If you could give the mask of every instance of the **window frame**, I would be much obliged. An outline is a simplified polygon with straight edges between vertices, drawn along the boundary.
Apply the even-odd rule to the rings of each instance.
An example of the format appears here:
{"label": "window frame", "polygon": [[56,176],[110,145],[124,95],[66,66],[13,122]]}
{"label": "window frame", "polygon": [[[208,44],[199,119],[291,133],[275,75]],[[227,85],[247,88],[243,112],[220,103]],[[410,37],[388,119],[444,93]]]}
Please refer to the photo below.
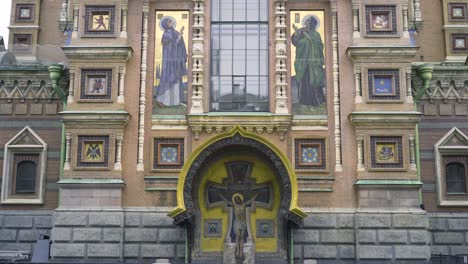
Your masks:
{"label": "window frame", "polygon": [[[463,157],[464,159],[462,163],[465,165],[465,186],[467,181],[468,145],[468,137],[456,127],[454,127],[446,134],[434,145],[435,163],[436,190],[437,202],[439,206],[447,207],[468,206],[468,186],[465,187],[466,193],[448,193],[446,185],[446,165],[450,163],[459,157]],[[455,145],[452,140],[455,136],[457,140]]]}
{"label": "window frame", "polygon": [[[246,20],[234,20],[230,21],[218,20],[210,20],[210,40],[213,38],[213,26],[220,26],[218,39],[221,39],[221,26],[226,25],[232,26],[232,47],[229,49],[222,49],[218,46],[218,50],[231,51],[231,75],[223,75],[218,71],[218,75],[213,75],[214,57],[213,41],[210,41],[210,75],[209,77],[210,83],[209,88],[210,94],[208,103],[210,112],[256,112],[263,113],[271,111],[270,70],[270,49],[269,45],[270,39],[270,5],[268,0],[258,0],[259,9],[258,20],[252,21],[247,19],[248,0],[245,1],[246,11]],[[249,50],[257,51],[258,55],[258,75],[248,75],[246,66],[244,75],[240,75],[234,71],[234,63],[235,51],[240,49],[234,49],[234,37],[235,27],[241,25],[245,26],[245,33],[247,34],[249,25],[253,25],[258,27],[258,47],[255,49],[247,49],[247,36],[245,40],[245,47],[241,49],[244,53],[245,61],[243,61],[244,65],[248,64],[247,55]],[[225,110],[221,110],[220,104],[222,103],[221,96],[221,87],[220,83],[215,91],[212,79],[215,76],[218,78],[218,82],[221,83],[221,78],[230,78],[232,87],[230,95],[235,95],[234,90],[235,78],[243,78],[244,88],[244,101],[236,101],[232,100],[232,104],[238,104],[237,109]],[[266,101],[255,101],[253,110],[247,109],[241,111],[241,105],[248,106],[250,102],[247,97],[250,86],[247,86],[249,77],[254,77],[258,82],[258,93],[254,95],[257,97],[264,97]],[[264,1],[267,8],[265,17],[261,13],[262,3],[259,1]],[[210,11],[211,17],[221,17],[221,12],[216,16],[213,15],[213,1],[210,5]],[[267,59],[266,68],[262,71],[262,59]],[[262,36],[259,34],[263,31],[262,26],[266,26],[266,35]],[[218,104],[218,111],[213,106],[214,102]],[[265,80],[267,82],[263,88],[261,85]],[[267,92],[263,96],[261,92],[263,89]],[[218,100],[214,101],[215,94],[217,94]],[[265,58],[261,58],[264,51],[265,53]],[[217,7],[221,10],[221,4]],[[264,37],[265,43],[261,42]],[[265,75],[260,74],[264,71]],[[234,9],[232,12],[234,18]],[[255,110],[257,107],[260,110]]]}
{"label": "window frame", "polygon": [[[5,144],[5,153],[3,163],[3,171],[0,204],[31,204],[40,205],[45,203],[45,187],[46,175],[47,153],[47,144],[28,126],[25,127]],[[37,169],[36,178],[35,193],[17,194],[14,192],[16,183],[15,155],[38,155]],[[26,142],[22,141],[26,135],[30,137],[30,142]]]}
{"label": "window frame", "polygon": [[[467,170],[466,162],[461,161],[458,159],[467,159],[468,157],[468,156],[445,156],[444,159],[444,175],[445,191],[448,196],[461,195],[466,195],[467,193],[466,168]],[[448,183],[448,166],[452,164],[459,164],[462,166],[463,170],[463,179],[462,179],[464,190],[463,192],[449,192]]]}

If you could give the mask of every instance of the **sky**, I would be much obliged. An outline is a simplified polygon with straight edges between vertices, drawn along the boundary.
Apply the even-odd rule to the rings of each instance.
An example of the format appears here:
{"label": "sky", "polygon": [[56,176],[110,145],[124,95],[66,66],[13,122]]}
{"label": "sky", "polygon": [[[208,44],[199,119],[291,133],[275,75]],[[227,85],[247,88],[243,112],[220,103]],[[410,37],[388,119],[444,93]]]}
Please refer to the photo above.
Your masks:
{"label": "sky", "polygon": [[6,46],[8,42],[8,29],[10,17],[11,5],[11,0],[0,0],[0,36],[3,36]]}

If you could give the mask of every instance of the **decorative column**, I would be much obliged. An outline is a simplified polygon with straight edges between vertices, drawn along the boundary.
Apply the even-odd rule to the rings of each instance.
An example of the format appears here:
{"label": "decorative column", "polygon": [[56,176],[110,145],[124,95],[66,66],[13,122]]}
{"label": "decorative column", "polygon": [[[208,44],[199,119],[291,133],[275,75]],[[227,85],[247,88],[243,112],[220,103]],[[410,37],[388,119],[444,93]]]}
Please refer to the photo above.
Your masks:
{"label": "decorative column", "polygon": [[360,33],[359,18],[359,3],[353,3],[353,11],[352,9],[353,15],[353,38],[359,38],[361,37]]}
{"label": "decorative column", "polygon": [[415,154],[415,136],[411,134],[412,135],[409,135],[410,154],[410,170],[417,170]]}
{"label": "decorative column", "polygon": [[194,0],[194,8],[193,17],[194,23],[192,27],[192,41],[193,45],[192,60],[193,63],[192,68],[192,92],[190,114],[199,114],[203,113],[203,84],[204,76],[203,72],[204,62],[204,42],[203,38],[204,34],[204,0]]}
{"label": "decorative column", "polygon": [[123,140],[123,136],[120,134],[118,134],[116,138],[116,157],[115,162],[114,169],[118,171],[122,170],[121,161],[121,157]]}
{"label": "decorative column", "polygon": [[122,11],[121,14],[122,17],[121,22],[121,28],[120,37],[123,38],[127,38],[127,26],[128,8],[128,4],[126,3],[122,3],[121,6]]}
{"label": "decorative column", "polygon": [[364,155],[363,142],[363,138],[360,136],[358,136],[357,139],[357,149],[358,163],[357,170],[359,171],[363,171],[365,170],[364,161]]}
{"label": "decorative column", "polygon": [[124,103],[124,97],[125,73],[125,66],[121,66],[120,68],[119,66],[119,76],[118,93],[117,102],[120,103]]}
{"label": "decorative column", "polygon": [[70,170],[70,163],[71,157],[70,159],[71,143],[71,134],[67,133],[66,136],[66,142],[65,157],[64,170]]}
{"label": "decorative column", "polygon": [[405,4],[402,6],[403,20],[403,36],[409,38],[408,23],[408,6],[409,5]]}
{"label": "decorative column", "polygon": [[335,151],[336,159],[335,172],[342,172],[341,144],[341,129],[340,106],[340,98],[339,75],[339,69],[338,46],[338,30],[337,9],[336,2],[332,0],[332,38],[333,60],[333,77],[334,99],[334,111],[335,133]]}
{"label": "decorative column", "polygon": [[362,95],[361,76],[361,68],[360,66],[356,66],[354,67],[355,83],[356,89],[355,94],[356,92],[355,99],[355,104],[362,103]]}
{"label": "decorative column", "polygon": [[411,66],[408,66],[406,69],[406,86],[407,90],[406,101],[408,103],[414,103],[413,97],[412,95],[412,91],[411,76],[412,70]]}
{"label": "decorative column", "polygon": [[414,11],[415,21],[418,22],[422,22],[422,13],[420,7],[420,1],[418,0],[414,0]]}
{"label": "decorative column", "polygon": [[287,52],[286,45],[287,47],[286,30],[287,26],[286,25],[286,0],[275,0],[275,22],[276,40],[275,38],[276,46],[276,65],[275,69],[276,79],[276,104],[275,113],[280,114],[289,114],[288,106],[287,87]]}
{"label": "decorative column", "polygon": [[70,68],[69,72],[70,76],[69,89],[69,94],[67,100],[68,103],[70,103],[74,102],[74,90],[75,74],[75,70],[71,68]]}
{"label": "decorative column", "polygon": [[74,5],[73,16],[73,28],[72,37],[73,39],[77,39],[78,37],[78,32],[79,14],[79,4],[75,3]]}
{"label": "decorative column", "polygon": [[143,19],[142,42],[141,54],[140,87],[139,112],[138,140],[137,165],[137,171],[144,171],[144,158],[143,160],[144,152],[144,136],[145,116],[146,94],[145,90],[146,88],[147,62],[148,31],[148,24],[149,6],[147,2],[143,5]]}
{"label": "decorative column", "polygon": [[60,14],[60,22],[66,22],[68,18],[68,0],[62,0],[62,2]]}

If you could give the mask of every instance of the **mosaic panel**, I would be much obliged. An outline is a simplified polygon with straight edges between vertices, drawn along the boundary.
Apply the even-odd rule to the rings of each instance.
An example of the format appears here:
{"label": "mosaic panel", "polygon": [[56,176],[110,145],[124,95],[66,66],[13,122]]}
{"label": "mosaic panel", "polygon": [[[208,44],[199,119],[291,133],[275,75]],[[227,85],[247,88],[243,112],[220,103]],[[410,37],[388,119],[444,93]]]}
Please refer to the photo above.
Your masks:
{"label": "mosaic panel", "polygon": [[153,169],[178,169],[182,168],[184,161],[184,139],[176,139],[158,138],[154,140],[154,152]]}
{"label": "mosaic panel", "polygon": [[16,5],[15,20],[18,22],[29,22],[34,20],[34,4],[18,4]]}
{"label": "mosaic panel", "polygon": [[398,31],[397,29],[397,25],[396,6],[393,5],[385,6],[370,5],[365,7],[366,15],[366,31],[368,35],[397,35]]}
{"label": "mosaic panel", "polygon": [[115,6],[86,6],[85,9],[85,35],[105,36],[114,35],[115,15]]}
{"label": "mosaic panel", "polygon": [[371,162],[372,168],[403,168],[403,158],[402,141],[402,137],[390,137],[373,136],[371,139]]}
{"label": "mosaic panel", "polygon": [[220,238],[222,235],[222,219],[205,219],[204,224],[204,237],[213,237]]}
{"label": "mosaic panel", "polygon": [[369,99],[374,100],[400,100],[401,96],[400,93],[400,89],[399,70],[368,70],[368,83]]}
{"label": "mosaic panel", "polygon": [[274,220],[270,219],[257,219],[256,222],[256,237],[259,238],[271,238],[275,237],[274,226]]}
{"label": "mosaic panel", "polygon": [[90,99],[92,100],[97,99],[99,100],[106,99],[108,100],[112,98],[112,70],[82,70],[81,79],[81,88],[80,99]]}
{"label": "mosaic panel", "polygon": [[325,139],[295,139],[295,159],[296,169],[303,169],[322,170],[326,169],[326,158]]}
{"label": "mosaic panel", "polygon": [[77,163],[77,167],[89,168],[96,167],[102,168],[104,167],[108,167],[109,161],[109,136],[78,136],[78,148]]}

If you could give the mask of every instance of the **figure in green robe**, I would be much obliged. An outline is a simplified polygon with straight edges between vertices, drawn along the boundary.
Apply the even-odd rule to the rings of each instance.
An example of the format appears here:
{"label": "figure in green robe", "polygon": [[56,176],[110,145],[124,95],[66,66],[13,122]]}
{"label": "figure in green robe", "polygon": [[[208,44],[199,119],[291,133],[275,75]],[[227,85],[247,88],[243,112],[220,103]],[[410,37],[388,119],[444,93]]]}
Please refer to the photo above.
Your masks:
{"label": "figure in green robe", "polygon": [[304,27],[298,29],[294,24],[293,26],[295,31],[291,38],[292,43],[296,48],[296,53],[294,65],[296,74],[295,78],[298,88],[299,103],[303,105],[312,106],[319,106],[325,102],[325,98],[323,90],[325,83],[325,76],[323,67],[324,63],[323,44],[320,34],[316,30],[318,22],[315,17],[311,16],[304,22]]}

